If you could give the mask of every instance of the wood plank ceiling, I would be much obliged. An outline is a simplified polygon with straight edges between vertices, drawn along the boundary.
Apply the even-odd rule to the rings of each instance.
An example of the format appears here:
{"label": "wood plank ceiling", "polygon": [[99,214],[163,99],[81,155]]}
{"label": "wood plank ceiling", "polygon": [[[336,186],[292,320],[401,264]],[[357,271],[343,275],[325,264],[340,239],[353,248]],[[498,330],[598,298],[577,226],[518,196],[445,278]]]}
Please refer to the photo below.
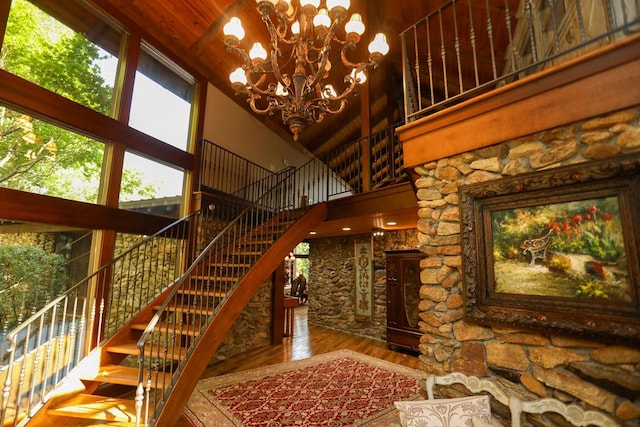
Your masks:
{"label": "wood plank ceiling", "polygon": [[[454,1],[460,14],[456,23],[461,31],[468,31],[471,15],[476,26],[487,25],[486,7],[490,6],[493,20],[505,19],[506,6],[514,14],[521,0],[405,0],[401,2],[390,0],[351,0],[350,13],[361,13],[367,29],[356,49],[349,58],[353,63],[365,60],[368,54],[366,48],[376,32],[386,33],[391,50],[376,70],[370,70],[367,83],[340,114],[327,116],[322,122],[308,126],[296,143],[278,114],[271,116],[253,114],[267,126],[293,144],[300,144],[308,151],[318,155],[356,140],[364,134],[377,131],[399,122],[404,118],[401,45],[400,33],[448,2]],[[268,33],[256,8],[256,0],[83,0],[96,6],[133,31],[132,36],[147,40],[153,45],[159,45],[182,65],[186,65],[251,113],[244,96],[236,96],[228,79],[229,73],[240,65],[240,58],[228,51],[223,41],[223,27],[233,15],[240,17],[247,34],[244,44],[260,41],[268,47]],[[415,227],[416,205],[406,197],[390,201],[383,195],[367,203],[374,203],[369,212],[354,211],[350,204],[341,208],[351,213],[346,217],[341,214],[331,218],[318,231],[318,237],[341,234],[343,226],[358,224],[350,234],[367,232],[373,228],[402,229]],[[73,8],[80,3],[55,0],[31,0],[40,7],[81,32],[84,27],[89,37],[101,38],[101,45],[117,54],[118,46],[117,38],[100,26],[90,14]],[[492,74],[491,45],[499,52],[504,50],[509,41],[509,35],[495,31],[492,41],[477,36],[476,46],[469,45],[470,34],[460,34],[462,63],[473,64],[475,57],[473,48],[477,50],[480,80],[487,81]],[[448,62],[457,55],[449,51],[445,68],[438,62],[440,57],[434,56],[434,70],[447,69],[447,76],[435,74],[432,78],[435,93],[445,93],[445,83],[450,91],[457,92],[455,85],[459,80],[457,66]],[[445,16],[442,20],[442,29],[445,34],[454,32],[454,22]],[[440,28],[430,30],[432,40],[440,39]],[[430,82],[425,66],[421,71],[423,82]],[[461,70],[463,74],[473,77],[473,70]],[[471,87],[474,83],[463,81],[464,87]],[[389,221],[397,223],[395,227],[386,226]],[[331,64],[337,64],[341,61],[334,57]],[[399,189],[400,194],[404,195],[408,189]],[[340,49],[334,49],[331,54],[339,54]],[[496,58],[499,65],[503,58]]]}
{"label": "wood plank ceiling", "polygon": [[[144,37],[149,37],[167,47],[175,55],[203,75],[216,87],[250,112],[244,96],[235,96],[228,79],[228,73],[240,65],[239,58],[226,50],[223,40],[222,28],[232,16],[240,16],[249,40],[256,41],[259,36],[266,47],[268,34],[256,8],[255,0],[94,0],[95,4],[128,25],[140,28]],[[357,60],[365,59],[367,45],[376,32],[386,33],[391,50],[378,68],[369,73],[369,84],[367,89],[361,91],[340,114],[326,117],[321,123],[309,126],[302,134],[299,143],[316,155],[358,139],[362,134],[363,111],[369,110],[370,129],[381,129],[403,119],[402,74],[400,36],[401,32],[443,4],[446,0],[414,0],[399,2],[391,0],[351,0],[350,13],[360,12],[367,28],[352,59]],[[288,140],[293,141],[289,132],[277,113],[273,116],[255,115],[258,119]],[[485,2],[470,0],[458,0],[461,11],[468,7],[468,1],[479,11],[477,21],[481,16]],[[490,0],[497,14],[503,13],[505,1],[514,9],[517,0]],[[488,42],[479,41],[479,48],[488,47]],[[462,46],[462,53],[470,54],[470,48]],[[442,87],[444,79],[440,78],[435,81]],[[448,81],[456,81],[457,77],[451,76]],[[487,67],[486,60],[479,65]],[[339,63],[337,57],[333,63]]]}

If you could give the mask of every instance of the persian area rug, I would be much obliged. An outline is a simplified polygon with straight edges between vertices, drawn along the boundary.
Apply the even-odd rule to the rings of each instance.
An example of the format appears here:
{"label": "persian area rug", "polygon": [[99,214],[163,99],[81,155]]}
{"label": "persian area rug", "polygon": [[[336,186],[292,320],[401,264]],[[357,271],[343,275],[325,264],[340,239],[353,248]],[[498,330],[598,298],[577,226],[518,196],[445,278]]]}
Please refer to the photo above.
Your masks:
{"label": "persian area rug", "polygon": [[322,427],[355,426],[381,426],[399,425],[399,416],[392,402],[399,400],[417,400],[426,398],[417,381],[423,376],[423,372],[348,350],[340,350],[310,358],[201,380],[190,398],[185,411],[195,426],[202,427],[261,426],[267,427],[304,426]]}

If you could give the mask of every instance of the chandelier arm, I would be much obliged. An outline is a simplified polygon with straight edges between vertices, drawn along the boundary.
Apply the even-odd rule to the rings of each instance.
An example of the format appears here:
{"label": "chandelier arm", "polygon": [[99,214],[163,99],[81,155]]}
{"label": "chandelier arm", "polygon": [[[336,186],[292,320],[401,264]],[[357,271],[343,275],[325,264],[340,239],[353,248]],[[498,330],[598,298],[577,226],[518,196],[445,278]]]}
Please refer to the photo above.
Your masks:
{"label": "chandelier arm", "polygon": [[343,111],[345,107],[347,102],[346,99],[342,99],[340,102],[339,106],[338,108],[334,110],[328,107],[326,108],[326,112],[332,114],[337,114]]}
{"label": "chandelier arm", "polygon": [[278,42],[281,41],[287,43],[287,41],[284,37],[286,34],[286,25],[285,28],[285,34],[281,35],[274,25],[269,16],[270,15],[263,15],[262,18],[267,28],[270,35],[270,58],[271,68],[277,81],[281,83],[284,87],[288,87],[288,80],[284,78],[281,72],[278,60],[280,53]]}
{"label": "chandelier arm", "polygon": [[355,63],[349,60],[347,56],[347,49],[354,50],[356,46],[353,42],[348,42],[341,48],[341,58],[342,62],[346,67],[353,68],[362,68],[358,71],[362,71],[372,66],[376,66],[378,62],[374,61],[369,62],[365,61],[359,63]]}
{"label": "chandelier arm", "polygon": [[248,69],[252,68],[251,61],[251,59],[244,49],[238,47],[233,45],[227,44],[227,51],[232,52],[238,55],[241,59],[243,63],[243,67],[245,70]]}
{"label": "chandelier arm", "polygon": [[[343,20],[335,19],[325,35],[323,42],[323,46],[320,50],[320,63],[314,73],[313,77],[308,80],[308,86],[313,87],[320,81],[324,73],[331,47],[332,40],[336,40],[335,33],[338,26]],[[305,52],[305,59],[310,66],[317,61],[310,61],[309,59],[308,52]]]}
{"label": "chandelier arm", "polygon": [[278,11],[277,14],[278,21],[277,34],[280,39],[286,43],[291,44],[286,38],[286,36],[289,26],[294,20],[297,15],[297,7],[294,7],[292,14],[289,17],[285,11],[281,11],[283,12]]}
{"label": "chandelier arm", "polygon": [[346,99],[340,100],[337,108],[333,109],[331,107],[331,103],[326,99],[317,98],[306,103],[305,102],[306,116],[306,120],[310,123],[316,122],[317,123],[322,121],[327,114],[337,114],[343,111],[346,105],[347,101]]}
{"label": "chandelier arm", "polygon": [[[340,94],[335,96],[327,95],[322,98],[322,101],[330,102],[335,101],[345,102],[347,97],[351,95],[355,90],[357,86],[355,79],[350,76],[345,76],[345,80],[348,84],[347,88]],[[339,111],[343,111],[341,110],[345,107],[343,106]],[[327,110],[330,112],[334,112]]]}
{"label": "chandelier arm", "polygon": [[271,97],[267,96],[268,104],[264,109],[262,109],[256,105],[256,100],[263,99],[260,95],[253,93],[248,93],[248,97],[247,101],[248,101],[251,109],[255,112],[259,114],[271,114],[279,108],[277,102]]}

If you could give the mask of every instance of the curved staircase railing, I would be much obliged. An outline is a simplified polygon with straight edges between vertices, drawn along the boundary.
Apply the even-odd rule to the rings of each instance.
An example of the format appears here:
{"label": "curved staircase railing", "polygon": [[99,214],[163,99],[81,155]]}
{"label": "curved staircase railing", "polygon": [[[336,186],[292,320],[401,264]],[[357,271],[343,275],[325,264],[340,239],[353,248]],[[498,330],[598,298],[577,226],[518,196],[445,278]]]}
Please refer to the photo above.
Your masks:
{"label": "curved staircase railing", "polygon": [[[178,277],[191,222],[202,222],[199,211],[177,221],[154,234],[144,238],[57,297],[7,334],[8,349],[2,357],[0,368],[0,383],[2,387],[2,405],[0,415],[0,425],[15,425],[26,422],[51,396],[55,388],[81,361],[98,342],[108,339],[158,295]],[[151,253],[162,253],[165,267],[155,274],[149,274],[149,268],[154,260]]]}
{"label": "curved staircase railing", "polygon": [[[176,390],[176,385],[181,378],[195,376],[185,374],[193,360],[189,357],[198,348],[198,358],[202,369],[214,354],[228,328],[220,326],[207,337],[206,333],[225,305],[244,306],[291,248],[284,245],[277,246],[276,241],[312,208],[300,203],[300,199],[295,199],[295,173],[290,169],[281,174],[279,181],[257,201],[249,206],[217,234],[176,282],[163,302],[154,308],[154,314],[137,343],[139,355],[139,379],[136,397],[137,424],[155,425],[165,409],[165,405]],[[268,264],[261,274],[257,273],[249,279],[248,274],[255,269],[260,260]],[[225,322],[229,327],[241,310],[235,310],[235,314],[225,316]],[[273,252],[272,261],[264,261],[268,251]],[[197,367],[195,377],[199,378],[201,369]],[[184,395],[184,383],[179,389]],[[295,240],[300,241],[304,236],[300,235]],[[309,228],[302,228],[305,235]]]}

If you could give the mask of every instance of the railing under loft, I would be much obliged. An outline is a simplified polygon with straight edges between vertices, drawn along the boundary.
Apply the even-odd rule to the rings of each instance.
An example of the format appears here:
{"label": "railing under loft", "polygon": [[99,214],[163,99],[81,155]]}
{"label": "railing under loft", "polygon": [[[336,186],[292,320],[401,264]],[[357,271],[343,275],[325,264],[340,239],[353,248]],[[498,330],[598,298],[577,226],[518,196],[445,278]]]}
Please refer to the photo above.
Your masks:
{"label": "railing under loft", "polygon": [[[339,147],[312,159],[295,170],[289,190],[293,196],[291,200],[293,207],[322,202],[350,195],[357,194],[399,181],[404,178],[402,146],[394,129],[401,124],[395,124],[344,146]],[[201,191],[219,194],[228,194],[243,200],[254,201],[265,193],[278,179],[278,174],[260,166],[206,140],[203,141]]]}
{"label": "railing under loft", "polygon": [[187,238],[192,223],[210,222],[206,217],[212,213],[206,209],[182,219],[151,236],[143,238],[96,271],[51,301],[25,321],[7,334],[7,351],[1,354],[0,379],[2,386],[0,425],[23,425],[52,395],[55,389],[63,380],[98,343],[109,338],[161,293],[178,277],[188,256],[198,252],[198,246],[187,247]]}
{"label": "railing under loft", "polygon": [[640,30],[637,1],[631,0],[451,0],[401,33],[405,103],[405,119],[407,123],[441,109],[572,58]]}

